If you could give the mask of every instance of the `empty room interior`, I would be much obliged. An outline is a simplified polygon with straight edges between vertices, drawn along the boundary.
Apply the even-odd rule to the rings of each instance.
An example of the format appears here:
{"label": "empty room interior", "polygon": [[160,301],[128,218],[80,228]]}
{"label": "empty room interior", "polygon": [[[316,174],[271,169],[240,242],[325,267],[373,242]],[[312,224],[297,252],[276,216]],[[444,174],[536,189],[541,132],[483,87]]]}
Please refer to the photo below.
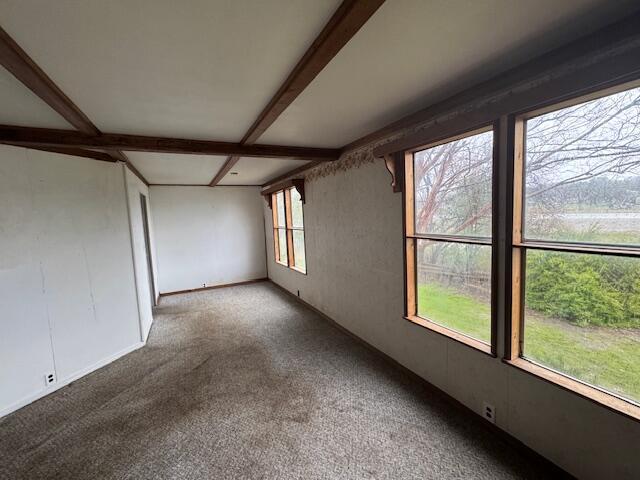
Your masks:
{"label": "empty room interior", "polygon": [[640,479],[640,2],[636,0],[81,0],[0,0],[0,479]]}

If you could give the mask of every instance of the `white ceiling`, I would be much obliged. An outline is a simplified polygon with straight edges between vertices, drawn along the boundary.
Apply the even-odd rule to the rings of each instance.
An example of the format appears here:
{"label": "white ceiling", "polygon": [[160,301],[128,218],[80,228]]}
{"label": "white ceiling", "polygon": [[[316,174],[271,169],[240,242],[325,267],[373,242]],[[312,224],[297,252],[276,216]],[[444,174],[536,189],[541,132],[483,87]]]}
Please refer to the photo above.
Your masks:
{"label": "white ceiling", "polygon": [[238,142],[340,4],[340,0],[185,0],[1,0],[0,5],[0,21],[4,29],[101,130],[109,132],[170,136]]}
{"label": "white ceiling", "polygon": [[21,126],[26,126],[48,128],[59,128],[66,129],[73,128],[67,122],[5,69],[0,66],[0,124],[7,124]]}
{"label": "white ceiling", "polygon": [[227,159],[223,156],[216,156],[136,152],[127,152],[126,154],[130,161],[151,184],[181,184],[208,185]]}
{"label": "white ceiling", "polygon": [[325,147],[339,147],[351,142],[394,121],[535,56],[607,24],[638,8],[638,1],[630,0],[387,0],[365,25],[259,140],[264,143]]}
{"label": "white ceiling", "polygon": [[[111,132],[238,142],[336,9],[341,0],[192,0],[181,2],[169,0],[0,0],[0,24],[101,130]],[[388,0],[264,135],[258,143],[339,147],[396,120],[563,43],[615,21],[639,7],[636,0]],[[224,157],[127,152],[130,159],[151,183],[208,184],[225,161]],[[0,123],[66,129],[69,125],[0,67]],[[306,162],[286,160],[242,158],[221,184],[259,185]]]}
{"label": "white ceiling", "polygon": [[235,171],[238,175],[227,174],[220,183],[220,185],[262,185],[266,183],[271,179],[283,174],[307,163],[309,161],[267,158],[252,158],[242,157],[231,170],[230,173]]}

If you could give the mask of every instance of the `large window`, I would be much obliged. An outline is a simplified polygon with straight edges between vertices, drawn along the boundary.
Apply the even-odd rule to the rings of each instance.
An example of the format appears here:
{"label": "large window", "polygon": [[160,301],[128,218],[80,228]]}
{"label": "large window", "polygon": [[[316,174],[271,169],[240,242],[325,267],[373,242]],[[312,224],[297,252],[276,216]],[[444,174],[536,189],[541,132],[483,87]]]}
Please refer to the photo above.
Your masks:
{"label": "large window", "polygon": [[632,403],[640,403],[640,89],[636,88],[575,104],[525,115],[516,121],[514,197],[513,271],[512,360],[519,365],[573,390],[579,391],[593,398],[605,392],[611,396],[599,398],[602,402],[624,410]]}
{"label": "large window", "polygon": [[[505,113],[491,126],[399,153],[382,153],[395,185],[401,175],[404,197],[406,319],[487,353],[497,354],[497,326],[504,327],[504,359],[507,363],[640,420],[640,90],[638,81],[522,114]],[[460,117],[456,124],[433,132],[456,131],[468,120]]]}
{"label": "large window", "polygon": [[491,352],[493,325],[492,302],[492,223],[493,129],[485,129],[416,151],[406,161],[405,229],[407,258],[407,319],[487,352]]}
{"label": "large window", "polygon": [[272,193],[272,204],[275,256],[276,262],[296,270],[302,273],[306,273],[305,243],[302,199],[296,187],[292,187]]}

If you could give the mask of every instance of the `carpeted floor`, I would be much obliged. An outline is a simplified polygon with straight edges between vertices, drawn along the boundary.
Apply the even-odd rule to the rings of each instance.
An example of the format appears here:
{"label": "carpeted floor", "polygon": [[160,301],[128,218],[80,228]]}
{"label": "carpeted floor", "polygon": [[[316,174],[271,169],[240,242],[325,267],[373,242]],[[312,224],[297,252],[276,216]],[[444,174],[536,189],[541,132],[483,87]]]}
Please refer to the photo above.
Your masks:
{"label": "carpeted floor", "polygon": [[545,466],[524,455],[407,376],[268,283],[257,284],[165,297],[155,312],[155,322],[147,346],[0,420],[0,478],[5,479],[365,479],[472,479],[551,478]]}

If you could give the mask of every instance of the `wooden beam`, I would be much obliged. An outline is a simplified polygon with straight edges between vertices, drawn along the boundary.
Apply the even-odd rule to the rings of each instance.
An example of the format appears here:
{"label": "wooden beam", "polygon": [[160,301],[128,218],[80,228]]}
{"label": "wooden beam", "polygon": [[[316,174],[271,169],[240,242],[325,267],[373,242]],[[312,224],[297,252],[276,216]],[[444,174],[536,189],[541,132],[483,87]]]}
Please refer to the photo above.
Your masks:
{"label": "wooden beam", "polygon": [[[595,57],[594,52],[601,51],[626,43],[638,41],[639,36],[640,13],[636,13],[621,21],[546,53],[502,73],[488,80],[471,87],[430,106],[404,117],[358,139],[342,147],[343,151],[350,151],[384,138],[412,126],[427,122],[441,115],[447,114],[478,100],[506,91],[519,84],[527,82],[548,72],[568,64],[580,58]],[[605,71],[603,76],[613,80],[616,74]],[[627,58],[621,58],[618,62],[618,67],[622,67]],[[547,98],[551,97],[551,92],[548,92]]]}
{"label": "wooden beam", "polygon": [[521,89],[514,88],[507,90],[508,94],[479,106],[471,106],[465,110],[463,114],[456,115],[446,121],[436,122],[411,134],[383,144],[373,149],[373,157],[380,157],[397,152],[421,148],[425,145],[468,131],[490,125],[502,116],[535,110],[547,105],[558,104],[572,98],[580,97],[630,82],[637,81],[640,76],[640,30],[637,42],[627,45],[627,49],[620,48],[617,52],[599,56],[598,61],[581,68],[568,69],[561,74],[551,75],[546,79]]}
{"label": "wooden beam", "polygon": [[309,48],[271,100],[258,117],[245,136],[243,142],[250,143],[256,141],[264,132],[279,116],[302,92],[360,29],[382,4],[385,0],[345,0],[338,8],[322,31]]}
{"label": "wooden beam", "polygon": [[[0,64],[6,68],[11,74],[78,130],[84,133],[92,135],[99,135],[100,131],[79,108],[72,101],[5,31],[0,26]],[[120,152],[115,151],[108,154],[116,160],[126,161],[126,157]]]}
{"label": "wooden beam", "polygon": [[3,144],[24,148],[61,154],[92,159],[109,162],[116,162],[112,155],[102,152],[78,148],[68,147],[58,147],[34,145],[17,144],[8,142],[2,142]]}
{"label": "wooden beam", "polygon": [[146,179],[122,152],[103,152],[79,148],[67,147],[62,147],[42,146],[31,144],[26,145],[22,144],[8,143],[2,143],[14,146],[24,148],[73,156],[87,158],[114,163],[118,161],[123,161],[127,167],[146,185],[149,186],[149,183]]}
{"label": "wooden beam", "polygon": [[240,157],[236,156],[229,156],[223,165],[209,184],[209,186],[216,186],[236,164],[239,161]]}
{"label": "wooden beam", "polygon": [[128,158],[123,152],[115,150],[110,150],[112,151],[106,151],[106,153],[112,157],[115,161],[128,162]]}
{"label": "wooden beam", "polygon": [[[250,145],[257,141],[261,136],[316,77],[324,68],[360,29],[385,1],[383,0],[344,0],[328,22],[278,90],[240,141],[241,145]],[[238,161],[233,157],[229,157],[226,163],[218,172],[211,182],[210,186],[215,186]]]}
{"label": "wooden beam", "polygon": [[0,63],[4,67],[22,83],[58,113],[73,126],[84,133],[95,135],[99,134],[99,130],[88,118],[55,84],[46,74],[6,32],[0,26]]}
{"label": "wooden beam", "polygon": [[275,184],[269,186],[269,187],[261,189],[261,195],[266,196],[270,196],[271,194],[281,190],[287,189],[291,187],[295,187],[300,194],[302,203],[305,203],[304,179],[290,179],[285,181]]}
{"label": "wooden beam", "polygon": [[322,163],[317,161],[313,161],[306,164],[291,170],[290,171],[278,176],[271,179],[261,186],[264,188],[269,188],[275,184],[283,181],[300,174],[319,165]]}
{"label": "wooden beam", "polygon": [[32,144],[43,146],[91,148],[93,149],[175,153],[184,154],[225,155],[256,157],[267,157],[322,161],[329,161],[336,160],[340,153],[339,149],[316,148],[270,145],[243,145],[235,143],[134,135],[104,133],[100,135],[90,135],[70,130],[63,130],[23,127],[0,125],[0,141],[25,145]]}
{"label": "wooden beam", "polygon": [[127,159],[125,163],[126,167],[147,186],[150,186],[149,182],[146,179],[138,169]]}

